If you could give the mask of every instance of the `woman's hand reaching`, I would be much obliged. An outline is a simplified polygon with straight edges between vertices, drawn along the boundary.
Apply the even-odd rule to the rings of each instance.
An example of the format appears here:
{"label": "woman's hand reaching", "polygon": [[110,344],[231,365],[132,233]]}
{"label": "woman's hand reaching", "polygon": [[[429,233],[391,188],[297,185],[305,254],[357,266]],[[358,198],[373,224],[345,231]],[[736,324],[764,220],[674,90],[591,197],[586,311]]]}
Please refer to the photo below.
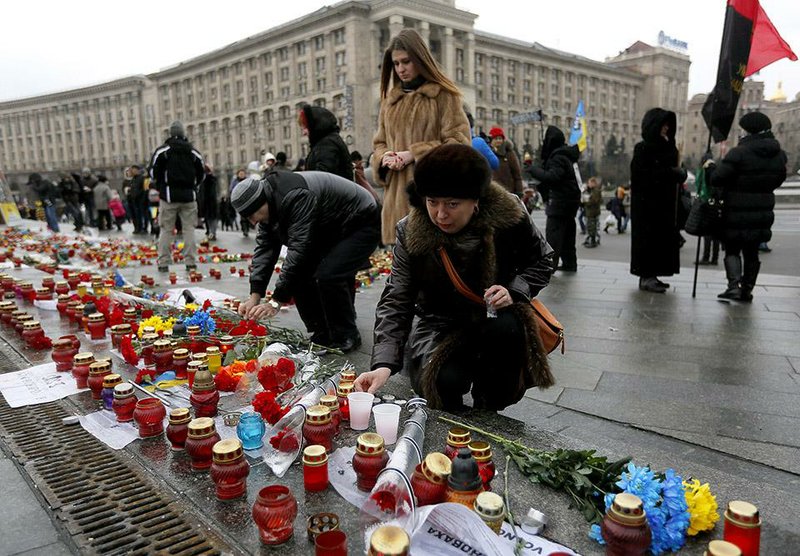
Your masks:
{"label": "woman's hand reaching", "polygon": [[391,370],[386,367],[381,367],[372,371],[366,372],[359,375],[354,382],[355,390],[361,392],[368,392],[373,394],[381,388],[387,381],[391,374]]}

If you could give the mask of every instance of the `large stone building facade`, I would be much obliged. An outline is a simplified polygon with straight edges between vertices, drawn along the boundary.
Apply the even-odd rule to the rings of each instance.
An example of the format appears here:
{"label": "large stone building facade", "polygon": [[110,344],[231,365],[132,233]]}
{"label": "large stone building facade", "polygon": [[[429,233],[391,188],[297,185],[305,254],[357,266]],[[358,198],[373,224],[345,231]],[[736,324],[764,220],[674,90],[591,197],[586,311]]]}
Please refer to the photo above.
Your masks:
{"label": "large stone building facade", "polygon": [[404,27],[417,28],[444,69],[463,91],[465,103],[473,114],[479,131],[499,124],[520,149],[533,150],[539,145],[542,125],[519,116],[541,109],[547,125],[555,125],[568,132],[579,100],[586,105],[590,151],[585,156],[596,159],[612,134],[630,148],[639,138],[641,116],[650,107],[660,105],[685,114],[689,61],[686,55],[640,43],[603,62],[475,30],[476,15],[456,8],[453,0],[368,0],[342,2],[151,75],[140,75],[75,90],[0,103],[0,166],[12,180],[23,183],[30,171],[53,172],[89,167],[118,179],[127,163],[146,163],[151,152],[163,141],[169,122],[177,118],[185,123],[188,136],[223,177],[261,156],[262,151],[284,151],[292,162],[307,154],[308,145],[296,122],[298,106],[306,102],[328,107],[339,117],[343,137],[351,149],[369,153],[378,118],[380,63],[389,39]]}
{"label": "large stone building facade", "polygon": [[[751,79],[744,82],[735,118],[727,140],[717,144],[712,144],[712,152],[718,160],[731,148],[737,145],[743,132],[738,124],[739,119],[746,113],[758,111],[767,115],[772,122],[772,131],[788,155],[788,169],[791,174],[800,170],[800,93],[792,101],[788,101],[779,84],[777,92],[768,97],[765,93],[765,86],[763,82]],[[708,95],[704,94],[696,94],[688,102],[686,129],[686,146],[685,153],[686,161],[691,165],[697,165],[707,148],[709,133],[701,112]]]}

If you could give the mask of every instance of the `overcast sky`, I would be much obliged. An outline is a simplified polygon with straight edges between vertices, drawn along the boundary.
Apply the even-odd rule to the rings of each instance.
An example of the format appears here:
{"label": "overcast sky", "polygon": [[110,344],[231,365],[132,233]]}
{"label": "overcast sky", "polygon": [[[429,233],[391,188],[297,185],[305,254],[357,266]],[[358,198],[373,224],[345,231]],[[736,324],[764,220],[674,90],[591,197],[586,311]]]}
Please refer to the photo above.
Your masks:
{"label": "overcast sky", "polygon": [[[127,3],[87,0],[4,1],[0,37],[0,101],[92,84],[132,74],[149,73],[236,41],[333,3],[310,0],[279,2],[275,0],[232,0],[223,3],[193,0],[189,9],[185,2],[143,0]],[[656,45],[659,30],[688,43],[691,60],[689,95],[711,90],[715,79],[726,0],[572,0],[568,1],[504,0],[456,0],[456,5],[478,15],[475,28],[482,30],[579,54],[599,61],[616,54],[637,40]],[[786,41],[800,54],[800,0],[761,0],[762,5]],[[780,80],[790,100],[800,91],[800,63],[783,60],[766,68],[755,78],[765,81],[767,96],[772,96]]]}

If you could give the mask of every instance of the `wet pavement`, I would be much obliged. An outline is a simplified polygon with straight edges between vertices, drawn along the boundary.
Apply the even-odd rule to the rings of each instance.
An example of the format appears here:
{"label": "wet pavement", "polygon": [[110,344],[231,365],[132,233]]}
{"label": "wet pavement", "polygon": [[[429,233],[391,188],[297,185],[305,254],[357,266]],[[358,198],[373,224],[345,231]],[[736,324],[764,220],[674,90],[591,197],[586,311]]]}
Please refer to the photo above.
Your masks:
{"label": "wet pavement", "polygon": [[[567,328],[567,353],[550,356],[558,385],[546,391],[532,390],[522,401],[499,415],[471,412],[458,418],[478,423],[536,447],[594,448],[614,459],[625,456],[660,470],[671,468],[710,484],[720,503],[733,499],[750,500],[760,507],[763,520],[762,554],[791,554],[800,543],[796,517],[800,511],[800,342],[800,277],[767,272],[760,277],[753,305],[730,305],[715,301],[722,282],[721,269],[701,268],[697,299],[692,300],[690,268],[669,280],[673,287],[665,296],[639,292],[623,261],[584,260],[579,246],[579,270],[574,276],[557,273],[541,297]],[[216,502],[210,481],[188,471],[185,455],[172,453],[161,440],[135,441],[121,453],[153,473],[154,486],[181,500],[197,523],[217,528],[227,542],[243,553],[262,552],[249,515],[258,487],[287,480],[301,505],[291,549],[280,553],[308,554],[311,549],[304,536],[304,514],[337,507],[351,524],[348,534],[355,554],[355,510],[331,492],[305,497],[299,473],[290,471],[285,480],[276,480],[262,463],[255,462],[248,480],[248,499],[227,503]],[[575,510],[568,509],[567,497],[526,481],[512,465],[512,502],[520,511],[532,506],[549,514],[552,525],[546,535],[585,554],[602,554],[600,549],[586,538],[587,526]],[[358,370],[368,369],[373,313],[382,284],[380,280],[357,294],[358,323],[365,343],[351,358]],[[224,272],[222,281],[208,279],[206,270],[213,265],[225,271],[230,264],[200,265],[206,277],[200,286],[243,297],[248,291],[247,281]],[[0,553],[15,554],[29,548],[66,547],[48,539],[67,539],[60,527],[52,529],[56,536],[47,536],[45,525],[29,533],[43,537],[32,544],[2,545]],[[235,252],[250,250],[255,242],[232,232],[220,232],[218,244]],[[426,451],[442,446],[446,427],[431,417],[426,437]],[[87,392],[60,403],[84,412],[91,408]],[[276,319],[279,325],[303,328],[293,308]],[[0,537],[25,539],[0,518]],[[41,355],[24,350],[14,337],[8,342],[34,364]],[[136,279],[143,273],[156,274],[154,266],[123,271],[126,277]],[[42,320],[51,337],[60,325],[56,314]],[[390,389],[408,395],[406,380],[396,377]],[[702,554],[703,541],[692,541],[682,553]],[[12,459],[0,459],[0,473],[13,473]],[[20,500],[41,502],[30,493],[12,490]],[[18,274],[39,280],[44,274],[26,269]],[[702,540],[721,537],[721,523],[713,535]],[[19,368],[6,361],[1,371]],[[14,350],[4,345],[0,351],[12,355]]]}

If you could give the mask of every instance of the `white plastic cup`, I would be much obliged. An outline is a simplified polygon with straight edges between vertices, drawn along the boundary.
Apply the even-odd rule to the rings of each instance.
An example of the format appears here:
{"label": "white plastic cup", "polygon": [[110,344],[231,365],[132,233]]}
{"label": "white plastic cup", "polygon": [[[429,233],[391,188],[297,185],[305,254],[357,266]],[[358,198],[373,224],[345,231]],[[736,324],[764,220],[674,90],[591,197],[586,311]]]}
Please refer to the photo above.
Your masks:
{"label": "white plastic cup", "polygon": [[350,414],[350,426],[352,430],[366,430],[369,425],[371,411],[373,403],[374,395],[367,392],[354,392],[347,395]]}
{"label": "white plastic cup", "polygon": [[400,406],[392,403],[382,403],[374,406],[372,410],[374,415],[377,434],[383,437],[385,445],[391,445],[396,442],[399,423],[399,419],[401,408]]}

